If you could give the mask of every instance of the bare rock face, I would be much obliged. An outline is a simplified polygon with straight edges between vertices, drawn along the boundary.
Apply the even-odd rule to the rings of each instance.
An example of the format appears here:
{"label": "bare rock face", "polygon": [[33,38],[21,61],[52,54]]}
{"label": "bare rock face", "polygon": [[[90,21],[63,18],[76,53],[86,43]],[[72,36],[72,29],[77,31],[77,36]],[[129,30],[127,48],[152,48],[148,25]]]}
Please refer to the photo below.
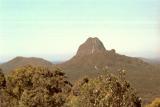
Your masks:
{"label": "bare rock face", "polygon": [[102,42],[96,37],[94,38],[91,37],[87,39],[85,43],[82,44],[79,48],[77,52],[77,56],[87,55],[97,53],[102,53],[106,52],[106,50]]}

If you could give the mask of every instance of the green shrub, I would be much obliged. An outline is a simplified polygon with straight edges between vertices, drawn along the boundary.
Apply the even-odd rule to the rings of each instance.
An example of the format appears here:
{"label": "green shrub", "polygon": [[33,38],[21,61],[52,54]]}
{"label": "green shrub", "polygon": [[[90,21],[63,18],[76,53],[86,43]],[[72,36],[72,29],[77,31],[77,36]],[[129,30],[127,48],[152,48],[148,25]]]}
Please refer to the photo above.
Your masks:
{"label": "green shrub", "polygon": [[10,95],[10,93],[8,93],[6,86],[6,80],[4,75],[1,71],[3,70],[0,69],[0,107],[13,107],[11,106],[16,105],[17,101],[15,98]]}
{"label": "green shrub", "polygon": [[139,107],[141,106],[141,102],[130,85],[125,79],[124,72],[120,73],[119,77],[116,77],[108,73],[106,75],[102,75],[96,78],[91,79],[85,78],[75,83],[76,84],[72,87],[71,83],[67,81],[65,76],[63,72],[62,71],[61,73],[59,69],[52,69],[41,67],[37,67],[27,66],[15,70],[11,72],[7,77],[6,75],[6,80],[3,74],[4,73],[0,73],[1,88],[0,89],[0,107]]}
{"label": "green shrub", "polygon": [[86,78],[76,83],[68,100],[68,106],[71,107],[139,107],[141,106],[141,102],[139,98],[136,95],[134,91],[130,86],[129,83],[122,79],[120,79],[112,75],[108,74],[106,75],[102,75],[97,78],[92,79],[88,79]]}
{"label": "green shrub", "polygon": [[13,96],[11,96],[13,95],[6,90],[8,89],[1,89],[0,92],[0,107],[17,107],[15,106],[19,104],[18,103],[17,99]]}
{"label": "green shrub", "polygon": [[13,71],[8,75],[7,80],[7,87],[6,92],[9,96],[9,98],[17,99],[12,102],[13,103],[17,105],[11,105],[17,107],[17,106],[24,107],[33,107],[38,106],[42,107],[49,106],[49,107],[54,106],[54,107],[58,106],[63,106],[66,100],[65,100],[69,94],[72,85],[66,80],[64,73],[60,72],[60,70],[58,69],[53,70],[46,68],[41,67],[37,67],[27,66]]}
{"label": "green shrub", "polygon": [[2,70],[0,68],[0,89],[5,87],[6,83],[5,77],[3,73],[1,72]]}

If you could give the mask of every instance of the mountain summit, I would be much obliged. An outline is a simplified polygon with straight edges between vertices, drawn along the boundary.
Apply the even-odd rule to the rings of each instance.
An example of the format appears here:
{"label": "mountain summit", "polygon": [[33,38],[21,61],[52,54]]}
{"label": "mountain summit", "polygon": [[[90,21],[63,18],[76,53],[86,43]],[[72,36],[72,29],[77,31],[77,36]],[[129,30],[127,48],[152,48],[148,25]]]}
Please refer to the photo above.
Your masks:
{"label": "mountain summit", "polygon": [[[73,82],[85,76],[94,78],[98,76],[99,75],[105,75],[106,71],[106,70],[111,72],[115,74],[120,73],[116,71],[124,70],[126,74],[126,79],[131,82],[132,85],[137,89],[139,93],[144,93],[142,97],[146,102],[149,99],[151,95],[145,93],[152,93],[153,91],[156,92],[154,96],[156,96],[160,91],[155,90],[160,88],[159,86],[157,89],[158,84],[157,81],[159,81],[159,69],[137,58],[127,56],[123,55],[117,53],[114,49],[110,50],[105,49],[105,48],[102,42],[97,38],[88,38],[79,48],[76,55],[74,56],[69,60],[65,62],[58,65],[58,66],[62,68],[72,82]],[[152,86],[151,86],[147,84],[152,84]]]}
{"label": "mountain summit", "polygon": [[17,57],[7,62],[0,65],[0,68],[2,68],[3,72],[7,73],[12,71],[13,70],[24,66],[31,65],[37,67],[41,66],[44,67],[51,67],[54,65],[52,63],[48,61],[41,58],[31,57],[19,57],[21,56]]}
{"label": "mountain summit", "polygon": [[81,45],[78,50],[77,53],[78,57],[80,55],[87,55],[95,53],[102,53],[106,52],[106,50],[102,42],[96,37],[93,38],[91,37],[87,39],[86,42]]}

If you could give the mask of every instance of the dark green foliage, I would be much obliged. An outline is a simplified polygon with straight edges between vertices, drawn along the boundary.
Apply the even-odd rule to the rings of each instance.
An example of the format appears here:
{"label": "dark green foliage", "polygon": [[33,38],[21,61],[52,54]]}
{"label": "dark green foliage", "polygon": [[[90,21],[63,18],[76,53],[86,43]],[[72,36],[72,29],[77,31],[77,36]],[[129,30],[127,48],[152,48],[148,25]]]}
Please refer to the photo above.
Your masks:
{"label": "dark green foliage", "polygon": [[15,106],[19,104],[18,103],[17,99],[13,96],[11,95],[13,94],[9,93],[7,89],[1,89],[0,92],[0,107],[17,107]]}
{"label": "dark green foliage", "polygon": [[58,92],[60,93],[51,94],[49,90],[42,88],[35,88],[37,89],[29,90],[25,90],[23,93],[19,102],[20,102],[20,106],[23,107],[27,107],[25,106],[32,107],[51,107],[49,106],[58,107],[63,106],[66,100],[66,96],[67,97],[64,93]]}
{"label": "dark green foliage", "polygon": [[[58,70],[51,70],[46,68],[38,67],[27,66],[16,70],[11,73],[7,78],[7,89],[5,90],[9,97],[15,99],[12,106],[18,107],[16,106],[25,107],[36,107],[34,106],[45,107],[47,106],[52,107],[57,107],[62,106],[65,102],[65,100],[71,90],[71,85],[65,78],[64,73],[63,73]],[[5,97],[4,100],[8,98],[8,96]]]}
{"label": "dark green foliage", "polygon": [[[141,103],[139,99],[134,92],[134,90],[130,87],[129,83],[122,79],[109,74],[108,74],[104,76],[99,76],[98,78],[92,79],[86,79],[86,78],[77,83],[76,84],[73,88],[72,93],[69,98],[68,102],[68,106],[71,107],[140,107],[141,105]],[[122,77],[121,75],[120,77]]]}
{"label": "dark green foliage", "polygon": [[8,89],[6,87],[6,80],[4,75],[1,71],[3,70],[0,69],[0,107],[13,107],[11,106],[16,105],[17,101],[13,96],[12,98],[12,94],[11,96],[9,92],[8,94]]}
{"label": "dark green foliage", "polygon": [[134,91],[130,86],[128,82],[125,81],[124,71],[119,74],[119,77],[116,77],[108,73],[105,75],[92,79],[85,78],[78,82],[72,87],[72,85],[66,79],[64,73],[57,69],[52,70],[47,68],[39,67],[25,66],[27,67],[20,68],[13,71],[5,78],[5,76],[1,73],[0,72],[0,76],[2,83],[0,90],[0,107],[140,107],[141,103],[139,99],[136,95]]}
{"label": "dark green foliage", "polygon": [[3,75],[1,68],[0,70],[0,89],[5,87],[6,83],[5,77],[4,74]]}

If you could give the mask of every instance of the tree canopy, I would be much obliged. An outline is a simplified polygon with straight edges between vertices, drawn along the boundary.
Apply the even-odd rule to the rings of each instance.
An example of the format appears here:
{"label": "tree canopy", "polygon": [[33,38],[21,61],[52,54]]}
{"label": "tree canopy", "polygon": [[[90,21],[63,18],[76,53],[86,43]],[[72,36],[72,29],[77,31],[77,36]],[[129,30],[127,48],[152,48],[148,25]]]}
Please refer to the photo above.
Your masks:
{"label": "tree canopy", "polygon": [[12,71],[11,73],[5,76],[4,75],[4,74],[0,72],[0,106],[3,107],[141,107],[141,102],[139,98],[126,80],[123,72],[117,77],[109,73],[104,74],[106,75],[101,75],[95,78],[85,78],[75,83],[74,86],[68,81],[64,73],[59,69],[52,69],[41,67],[26,66]]}

